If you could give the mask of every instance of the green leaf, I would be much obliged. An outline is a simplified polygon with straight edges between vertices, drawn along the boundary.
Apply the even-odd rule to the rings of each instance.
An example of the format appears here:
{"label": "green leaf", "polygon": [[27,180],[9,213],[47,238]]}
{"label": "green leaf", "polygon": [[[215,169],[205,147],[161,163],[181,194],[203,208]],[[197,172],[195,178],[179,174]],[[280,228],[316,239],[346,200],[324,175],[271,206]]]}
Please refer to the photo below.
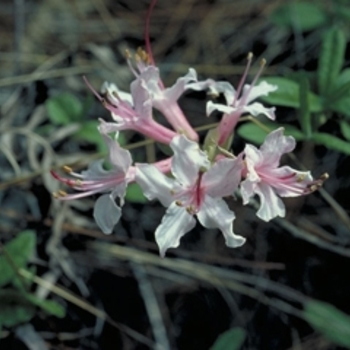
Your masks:
{"label": "green leaf", "polygon": [[325,133],[313,133],[311,140],[317,144],[322,145],[330,149],[335,150],[342,153],[350,155],[350,143],[336,137],[332,135]]}
{"label": "green leaf", "polygon": [[343,137],[349,141],[350,141],[350,124],[346,121],[341,121],[340,124],[340,126]]}
{"label": "green leaf", "polygon": [[147,202],[147,198],[145,197],[141,188],[137,183],[131,183],[133,184],[129,184],[127,188],[125,197],[127,201],[133,202],[136,203],[145,203]]}
{"label": "green leaf", "polygon": [[259,126],[253,123],[246,123],[238,129],[238,134],[243,138],[251,142],[259,145],[263,143],[265,139],[267,134],[271,131],[275,130],[280,127],[282,127],[285,129],[284,134],[292,136],[298,141],[305,139],[305,137],[301,131],[295,127],[287,124],[283,124],[269,123],[268,122],[263,124],[269,131],[263,129]]}
{"label": "green leaf", "polygon": [[330,304],[318,301],[313,300],[306,303],[304,310],[304,316],[307,321],[311,324],[313,328],[322,334],[328,339],[338,345],[350,348],[350,317],[336,308]]}
{"label": "green leaf", "polygon": [[8,327],[12,327],[17,325],[21,323],[27,322],[33,318],[35,314],[35,307],[27,301],[25,297],[20,293],[16,291],[12,290],[0,290],[0,325]]}
{"label": "green leaf", "polygon": [[350,69],[344,69],[340,74],[337,79],[335,83],[335,86],[333,90],[327,99],[327,103],[333,105],[339,100],[340,100],[349,96],[350,94]]}
{"label": "green leaf", "polygon": [[81,128],[74,134],[74,138],[76,139],[85,141],[96,145],[98,151],[102,153],[102,152],[107,154],[108,152],[108,148],[101,135],[99,131],[98,132],[98,127],[99,123],[97,121],[93,120],[94,121],[89,121],[82,123]]}
{"label": "green leaf", "polygon": [[81,101],[73,95],[69,93],[62,93],[58,95],[47,100],[45,104],[47,109],[49,119],[53,124],[60,125],[64,125],[81,120],[84,112],[84,107]]}
{"label": "green leaf", "polygon": [[320,6],[313,3],[307,2],[293,2],[284,4],[276,8],[271,14],[270,19],[275,25],[286,28],[295,28],[301,31],[307,31],[315,29],[323,25],[327,20],[327,14]]}
{"label": "green leaf", "polygon": [[27,292],[24,296],[30,303],[36,306],[37,306],[49,314],[55,316],[59,318],[61,318],[65,317],[66,312],[64,307],[57,302],[56,301],[39,299],[35,295],[28,293]]}
{"label": "green leaf", "polygon": [[309,139],[312,133],[311,117],[309,105],[309,101],[307,97],[310,90],[309,86],[309,82],[307,78],[305,77],[301,77],[299,87],[300,85],[299,93],[300,105],[299,116],[299,120],[301,127],[302,130],[304,134]]}
{"label": "green leaf", "polygon": [[318,75],[318,85],[319,91],[322,96],[326,96],[330,94],[334,88],[335,84],[340,72],[343,65],[345,52],[346,40],[343,31],[335,27],[333,27],[327,31],[323,39],[317,71]]}
{"label": "green leaf", "polygon": [[[275,85],[279,88],[276,91],[272,92],[267,96],[261,97],[262,100],[272,105],[282,106],[296,108],[300,108],[299,85],[295,81],[282,77],[268,77],[260,80],[268,82],[270,84]],[[323,108],[321,98],[310,91],[307,95],[309,104],[310,112],[320,112]]]}
{"label": "green leaf", "polygon": [[329,106],[330,109],[347,117],[350,117],[350,97],[346,97],[337,101]]}
{"label": "green leaf", "polygon": [[210,349],[211,350],[236,350],[240,349],[246,337],[246,332],[243,328],[235,327],[221,334],[217,339],[214,344]]}
{"label": "green leaf", "polygon": [[[34,231],[26,230],[28,231],[23,231],[15,238],[4,246],[4,248],[9,256],[10,256],[13,263],[17,268],[24,268],[26,265],[30,257],[34,254],[34,250],[36,245],[36,237]],[[0,257],[0,287],[5,285],[9,283],[16,277],[16,273],[13,266],[8,262],[8,258],[7,258],[4,253]]]}

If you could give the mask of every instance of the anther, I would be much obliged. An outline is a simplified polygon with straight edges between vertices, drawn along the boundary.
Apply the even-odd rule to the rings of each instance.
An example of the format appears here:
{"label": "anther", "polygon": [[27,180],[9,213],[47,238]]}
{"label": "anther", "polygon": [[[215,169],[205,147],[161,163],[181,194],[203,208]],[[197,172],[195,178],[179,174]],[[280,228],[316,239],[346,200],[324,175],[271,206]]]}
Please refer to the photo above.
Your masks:
{"label": "anther", "polygon": [[59,190],[57,193],[59,197],[63,197],[67,196],[67,192],[63,191],[64,190]]}
{"label": "anther", "polygon": [[266,64],[266,59],[262,58],[264,59],[261,59],[260,63],[259,63],[261,67],[264,67]]}
{"label": "anther", "polygon": [[182,207],[183,205],[181,201],[180,200],[176,200],[175,203],[177,206]]}
{"label": "anther", "polygon": [[73,172],[72,168],[66,165],[65,164],[62,168],[64,172],[65,171],[66,173],[70,173],[69,174]]}
{"label": "anther", "polygon": [[125,49],[125,53],[124,51],[126,59],[131,59],[132,57],[132,56],[129,50],[127,49]]}
{"label": "anther", "polygon": [[253,57],[253,53],[251,52],[249,52],[247,56],[247,60],[250,61],[251,61]]}

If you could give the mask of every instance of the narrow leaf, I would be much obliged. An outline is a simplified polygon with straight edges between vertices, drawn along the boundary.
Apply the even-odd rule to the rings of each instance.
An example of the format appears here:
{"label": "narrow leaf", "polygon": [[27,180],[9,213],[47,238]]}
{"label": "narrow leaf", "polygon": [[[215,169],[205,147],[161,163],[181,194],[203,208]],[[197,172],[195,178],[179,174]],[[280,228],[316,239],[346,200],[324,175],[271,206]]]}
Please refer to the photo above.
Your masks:
{"label": "narrow leaf", "polygon": [[270,19],[274,24],[281,27],[290,28],[294,28],[301,31],[307,31],[315,29],[323,25],[327,21],[327,16],[324,10],[318,5],[308,2],[292,2],[290,3],[283,3],[271,14]]}
{"label": "narrow leaf", "polygon": [[343,137],[349,141],[350,141],[350,124],[346,121],[341,121],[340,124],[341,130]]}
{"label": "narrow leaf", "polygon": [[325,133],[313,133],[311,140],[317,144],[322,145],[330,149],[346,154],[350,155],[350,143],[336,137],[332,135]]}
{"label": "narrow leaf", "polygon": [[56,301],[39,299],[34,295],[29,293],[25,293],[25,298],[31,303],[36,306],[37,306],[49,314],[61,318],[65,317],[66,311],[65,313],[65,308],[57,302]]}
{"label": "narrow leaf", "polygon": [[307,97],[309,92],[309,82],[307,78],[305,77],[301,77],[300,79],[299,100],[300,98],[299,120],[303,133],[305,134],[307,138],[311,138],[310,137],[312,133],[311,117],[309,105],[309,101]]}
{"label": "narrow leaf", "polygon": [[350,117],[350,97],[345,97],[337,101],[329,106],[330,109],[345,116],[346,117]]}
{"label": "narrow leaf", "polygon": [[333,27],[327,31],[323,39],[319,62],[318,67],[318,85],[319,91],[322,96],[326,96],[330,94],[335,87],[335,83],[343,66],[346,41],[344,34],[339,28]]}
{"label": "narrow leaf", "polygon": [[247,140],[251,142],[259,145],[263,143],[268,133],[280,127],[284,127],[285,131],[284,132],[285,135],[289,135],[294,137],[298,141],[305,139],[305,137],[301,131],[295,127],[287,124],[264,123],[266,130],[257,125],[253,123],[246,123],[238,129],[238,135]]}
{"label": "narrow leaf", "polygon": [[244,329],[236,327],[229,330],[221,334],[217,339],[214,344],[210,349],[211,350],[239,350],[241,347],[246,337],[246,333]]}
{"label": "narrow leaf", "polygon": [[[295,81],[282,77],[269,77],[261,79],[273,85],[277,85],[278,89],[275,91],[268,94],[270,95],[261,97],[262,100],[272,105],[282,106],[296,108],[300,108],[300,98],[299,85]],[[310,112],[319,112],[323,110],[322,102],[320,97],[309,91],[307,95],[309,106]]]}
{"label": "narrow leaf", "polygon": [[314,329],[320,332],[325,337],[336,344],[345,347],[350,348],[350,317],[336,308],[330,304],[313,300],[305,304],[304,315],[305,319],[312,325]]}

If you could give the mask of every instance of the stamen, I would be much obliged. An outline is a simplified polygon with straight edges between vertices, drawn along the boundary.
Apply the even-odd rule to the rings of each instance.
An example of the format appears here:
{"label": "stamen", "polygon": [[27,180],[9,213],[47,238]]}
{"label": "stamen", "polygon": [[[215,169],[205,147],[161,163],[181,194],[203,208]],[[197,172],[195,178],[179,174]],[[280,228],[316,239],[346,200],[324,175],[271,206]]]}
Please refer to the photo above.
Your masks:
{"label": "stamen", "polygon": [[63,191],[64,190],[59,190],[57,193],[59,197],[63,197],[67,196],[67,192]]}
{"label": "stamen", "polygon": [[127,49],[125,49],[124,54],[125,54],[125,58],[128,60],[129,60],[133,57],[132,56],[129,50]]}
{"label": "stamen", "polygon": [[183,204],[180,200],[176,200],[175,203],[177,206],[182,207],[183,205]]}
{"label": "stamen", "polygon": [[65,164],[62,168],[64,172],[65,171],[66,173],[70,173],[69,174],[73,172],[72,168],[66,165]]}
{"label": "stamen", "polygon": [[234,100],[232,105],[234,106],[237,101],[238,97],[241,93],[242,89],[248,74],[251,64],[253,56],[253,52],[249,52],[247,56],[247,60],[248,60],[245,70],[241,79],[238,86],[237,90],[235,94]]}
{"label": "stamen", "polygon": [[304,180],[306,176],[305,174],[299,174],[297,177],[297,182],[301,182],[304,181]]}

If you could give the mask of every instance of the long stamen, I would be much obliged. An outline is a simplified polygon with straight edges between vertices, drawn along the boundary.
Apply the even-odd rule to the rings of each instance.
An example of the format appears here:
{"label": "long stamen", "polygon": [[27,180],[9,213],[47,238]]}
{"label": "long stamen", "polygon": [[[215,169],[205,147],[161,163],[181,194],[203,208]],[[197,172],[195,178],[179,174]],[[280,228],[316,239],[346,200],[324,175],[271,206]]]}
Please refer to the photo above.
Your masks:
{"label": "long stamen", "polygon": [[98,92],[94,89],[85,76],[83,76],[83,79],[85,83],[88,87],[98,99],[101,102],[105,101],[104,100]]}
{"label": "long stamen", "polygon": [[266,64],[266,60],[264,59],[262,59],[259,64],[260,65],[259,69],[254,78],[247,91],[244,95],[241,102],[242,105],[246,104],[246,101],[249,96],[249,95],[251,91],[255,85],[261,74]]}
{"label": "long stamen", "polygon": [[240,81],[234,97],[234,100],[232,105],[234,106],[241,92],[248,73],[251,66],[253,55],[250,51],[247,56],[247,61],[248,61],[244,72],[242,77]]}

